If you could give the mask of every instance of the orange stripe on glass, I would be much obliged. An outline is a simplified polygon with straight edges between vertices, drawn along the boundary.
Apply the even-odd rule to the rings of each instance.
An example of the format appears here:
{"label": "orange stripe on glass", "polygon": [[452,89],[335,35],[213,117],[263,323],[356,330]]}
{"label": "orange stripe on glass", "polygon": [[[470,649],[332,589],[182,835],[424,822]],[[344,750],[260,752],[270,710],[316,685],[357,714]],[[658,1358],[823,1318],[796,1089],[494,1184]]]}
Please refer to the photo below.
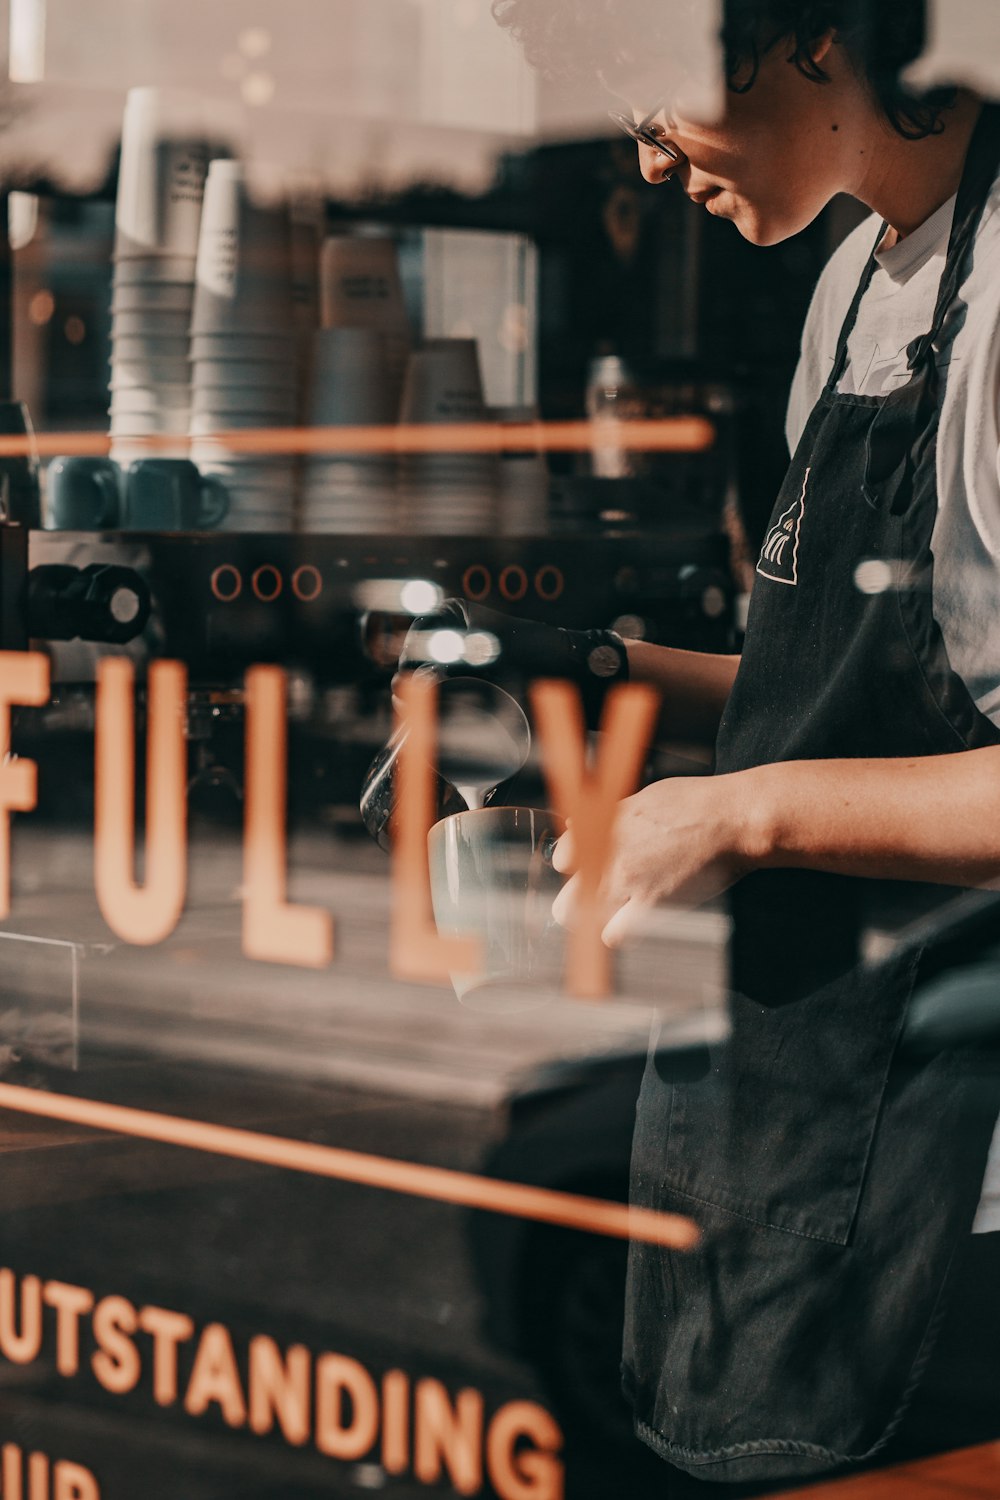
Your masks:
{"label": "orange stripe on glass", "polygon": [[[594,438],[589,422],[507,424],[486,423],[344,427],[268,428],[225,430],[190,438],[170,434],[128,437],[128,447],[146,449],[151,455],[161,451],[174,452],[179,444],[216,442],[235,453],[420,453],[588,452]],[[631,451],[689,453],[706,451],[715,443],[715,426],[703,417],[682,417],[659,420],[641,420],[622,424],[621,440]],[[37,433],[32,436],[0,435],[0,457],[104,456],[109,452],[112,443],[107,433]],[[614,431],[609,427],[606,441],[614,441]]]}
{"label": "orange stripe on glass", "polygon": [[439,1168],[128,1107],[0,1083],[0,1108],[137,1138],[486,1211],[495,1212],[624,1239],[634,1239],[679,1250],[694,1249],[700,1237],[696,1225],[686,1217]]}

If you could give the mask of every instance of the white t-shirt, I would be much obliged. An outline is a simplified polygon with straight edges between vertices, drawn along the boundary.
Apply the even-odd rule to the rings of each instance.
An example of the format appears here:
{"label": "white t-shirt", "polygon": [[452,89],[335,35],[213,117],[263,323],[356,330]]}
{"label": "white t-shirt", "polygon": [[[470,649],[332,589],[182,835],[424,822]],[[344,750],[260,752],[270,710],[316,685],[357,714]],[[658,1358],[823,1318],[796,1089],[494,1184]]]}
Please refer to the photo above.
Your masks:
{"label": "white t-shirt", "polygon": [[[932,538],[934,559],[933,606],[953,668],[966,684],[981,711],[1000,726],[1000,179],[996,180],[976,240],[971,267],[942,336],[938,359],[944,390],[937,454],[939,511]],[[906,347],[930,328],[944,267],[957,199],[953,198],[902,242],[878,253],[875,274],[863,300],[849,344],[849,361],[838,390],[849,395],[881,396],[907,380]],[[873,216],[860,225],[836,251],[820,278],[805,325],[801,357],[789,401],[786,432],[792,453],[829,377],[843,323],[876,240],[881,220]],[[1000,1230],[1000,1122],[991,1149],[974,1231]]]}

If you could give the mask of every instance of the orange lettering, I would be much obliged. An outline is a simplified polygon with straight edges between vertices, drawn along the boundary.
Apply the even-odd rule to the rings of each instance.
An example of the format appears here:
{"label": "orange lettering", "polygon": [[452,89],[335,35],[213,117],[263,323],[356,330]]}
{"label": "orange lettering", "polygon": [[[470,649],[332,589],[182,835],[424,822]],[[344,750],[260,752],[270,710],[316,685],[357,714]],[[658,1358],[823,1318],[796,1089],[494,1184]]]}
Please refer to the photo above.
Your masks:
{"label": "orange lettering", "polygon": [[249,1372],[250,1426],[254,1432],[261,1434],[271,1431],[276,1414],[284,1439],[292,1445],[300,1445],[308,1439],[310,1420],[310,1394],[309,1390],[311,1359],[309,1349],[300,1345],[290,1347],[284,1360],[277,1346],[271,1338],[262,1335],[252,1338],[249,1348]]}
{"label": "orange lettering", "polygon": [[9,756],[11,737],[11,709],[12,705],[43,706],[49,697],[49,659],[40,653],[0,652],[0,920],[10,913],[10,814],[15,811],[31,811],[37,804],[37,765],[33,761]]}
{"label": "orange lettering", "polygon": [[189,1316],[148,1304],[140,1310],[138,1317],[139,1327],[153,1337],[153,1350],[154,1399],[160,1406],[169,1406],[177,1400],[177,1349],[180,1342],[191,1339],[196,1327]]}
{"label": "orange lettering", "polygon": [[139,1354],[131,1337],[138,1327],[135,1307],[122,1296],[107,1296],[96,1305],[93,1317],[93,1329],[98,1348],[92,1358],[92,1368],[100,1383],[110,1392],[123,1394],[134,1389],[140,1379],[141,1365]]}
{"label": "orange lettering", "polygon": [[49,1494],[49,1461],[45,1454],[39,1453],[32,1453],[29,1457],[28,1471],[29,1485],[29,1500],[48,1500]]}
{"label": "orange lettering", "polygon": [[284,672],[273,666],[252,667],[246,675],[246,818],[244,844],[243,952],[253,959],[321,969],[331,962],[334,950],[332,917],[317,907],[295,906],[286,902],[286,785],[287,767],[286,680]]}
{"label": "orange lettering", "polygon": [[480,1454],[483,1420],[483,1396],[471,1388],[459,1392],[453,1409],[447,1390],[436,1380],[428,1378],[418,1382],[415,1395],[415,1446],[414,1471],[421,1484],[436,1484],[441,1477],[443,1460],[455,1489],[462,1495],[474,1495],[481,1487],[482,1477]]}
{"label": "orange lettering", "polygon": [[[533,1402],[513,1401],[499,1409],[490,1423],[486,1445],[487,1467],[491,1482],[501,1500],[562,1500],[564,1492],[564,1468],[557,1456],[562,1447],[562,1433],[549,1413]],[[520,1438],[528,1438],[535,1446],[526,1450],[518,1447]]]}
{"label": "orange lettering", "polygon": [[4,1444],[2,1451],[2,1490],[3,1500],[22,1500],[23,1492],[22,1478],[23,1470],[23,1457],[20,1448],[12,1444]]}
{"label": "orange lettering", "polygon": [[193,1416],[201,1415],[213,1401],[217,1403],[227,1424],[236,1428],[246,1422],[246,1407],[230,1335],[223,1325],[216,1323],[207,1325],[202,1334],[191,1375],[184,1404],[186,1411]]}
{"label": "orange lettering", "polygon": [[56,1309],[57,1317],[57,1371],[64,1376],[76,1375],[79,1367],[79,1318],[94,1306],[94,1298],[91,1292],[81,1287],[56,1281],[47,1281],[43,1293],[45,1303]]}
{"label": "orange lettering", "polygon": [[482,968],[481,945],[474,939],[441,936],[433,921],[426,838],[434,819],[434,776],[437,682],[411,673],[399,685],[400,710],[397,731],[406,731],[406,739],[399,752],[397,764],[398,792],[392,832],[392,922],[390,940],[390,972],[397,978],[422,982],[448,981],[451,971],[474,972]]}
{"label": "orange lettering", "polygon": [[6,1359],[16,1364],[30,1364],[39,1356],[42,1340],[42,1305],[41,1282],[35,1275],[22,1278],[20,1286],[20,1318],[21,1332],[17,1332],[17,1317],[15,1306],[18,1279],[12,1270],[0,1268],[0,1351]]}
{"label": "orange lettering", "polygon": [[383,1409],[382,1416],[382,1467],[390,1474],[404,1473],[409,1463],[409,1379],[403,1371],[393,1370],[384,1374],[382,1386]]}
{"label": "orange lettering", "polygon": [[[316,1366],[316,1447],[326,1455],[345,1460],[356,1460],[368,1453],[376,1440],[379,1418],[378,1393],[374,1381],[361,1364],[345,1356],[326,1354],[319,1357]],[[350,1414],[346,1421],[344,1411],[345,1397],[350,1406]]]}
{"label": "orange lettering", "polygon": [[139,887],[134,878],[135,833],[134,740],[134,667],[127,658],[103,659],[98,666],[95,753],[95,883],[100,910],[111,929],[125,941],[145,946],[166,939],[180,920],[186,893],[187,828],[186,799],[187,764],[185,734],[186,668],[178,662],[154,662],[149,669],[148,696],[145,884]]}
{"label": "orange lettering", "polygon": [[53,1500],[100,1500],[100,1490],[94,1475],[88,1470],[77,1464],[62,1461],[56,1464],[54,1471],[54,1487]]}
{"label": "orange lettering", "polygon": [[543,749],[543,770],[555,811],[572,821],[580,888],[577,918],[567,938],[567,991],[578,998],[605,998],[611,987],[611,954],[601,941],[604,920],[600,895],[601,879],[611,854],[613,825],[619,801],[635,790],[660,706],[656,690],[640,684],[623,685],[609,692],[602,719],[600,744],[593,768],[587,766],[584,718],[578,690],[569,683],[552,680],[535,683],[529,691]]}

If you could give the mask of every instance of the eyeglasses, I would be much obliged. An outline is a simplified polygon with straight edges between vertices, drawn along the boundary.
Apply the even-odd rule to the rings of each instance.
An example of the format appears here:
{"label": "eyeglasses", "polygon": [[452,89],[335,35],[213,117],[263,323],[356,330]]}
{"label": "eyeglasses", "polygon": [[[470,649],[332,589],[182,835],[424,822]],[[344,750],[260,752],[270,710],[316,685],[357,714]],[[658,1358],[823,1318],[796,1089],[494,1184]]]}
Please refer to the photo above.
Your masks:
{"label": "eyeglasses", "polygon": [[629,116],[617,110],[609,110],[609,117],[622,131],[639,144],[649,147],[668,158],[674,165],[675,170],[686,159],[680,151],[657,132],[653,122],[664,106],[661,101],[644,119],[637,123]]}

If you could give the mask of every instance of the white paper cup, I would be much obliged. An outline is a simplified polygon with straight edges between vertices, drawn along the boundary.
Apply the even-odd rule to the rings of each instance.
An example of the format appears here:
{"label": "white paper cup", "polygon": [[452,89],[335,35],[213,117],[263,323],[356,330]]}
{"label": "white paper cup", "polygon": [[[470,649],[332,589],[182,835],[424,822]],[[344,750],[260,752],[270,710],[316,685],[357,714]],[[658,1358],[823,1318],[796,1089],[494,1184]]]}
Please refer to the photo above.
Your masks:
{"label": "white paper cup", "polygon": [[115,314],[142,312],[170,312],[190,314],[193,302],[193,284],[155,283],[145,283],[132,285],[116,285],[112,292],[111,311]]}
{"label": "white paper cup", "polygon": [[405,423],[426,423],[445,424],[484,420],[485,410],[477,341],[473,339],[439,339],[428,342],[410,356],[401,404],[400,419]]}
{"label": "white paper cup", "polygon": [[194,287],[196,257],[192,256],[154,256],[117,259],[113,265],[113,285],[117,288],[168,285]]}
{"label": "white paper cup", "polygon": [[199,389],[208,390],[218,388],[229,390],[245,388],[296,392],[295,366],[260,361],[212,360],[196,359],[192,363],[192,382]]}
{"label": "white paper cup", "polygon": [[185,357],[173,359],[149,358],[140,361],[126,360],[114,357],[110,385],[111,390],[169,388],[177,386],[187,388],[190,384],[190,365]]}
{"label": "white paper cup", "polygon": [[176,440],[168,441],[162,436],[158,437],[155,448],[133,437],[112,434],[110,457],[123,468],[127,468],[134,462],[152,457],[186,459],[190,458],[189,445],[186,437],[178,436]]}
{"label": "white paper cup", "polygon": [[183,311],[150,310],[144,311],[113,312],[111,323],[111,336],[113,341],[123,338],[163,337],[181,339],[187,339],[190,323],[190,314]]}
{"label": "white paper cup", "polygon": [[228,430],[245,430],[279,428],[283,429],[295,426],[294,415],[285,417],[265,412],[243,411],[212,414],[192,412],[190,430],[191,435],[199,437],[209,436]]}
{"label": "white paper cup", "polygon": [[127,387],[111,386],[111,411],[121,413],[137,413],[165,410],[190,410],[191,392],[187,384],[164,384],[158,385]]}
{"label": "white paper cup", "polygon": [[176,411],[162,410],[156,412],[126,413],[114,411],[111,416],[110,430],[113,437],[137,437],[162,434],[182,436],[188,432],[189,414],[185,408]]}
{"label": "white paper cup", "polygon": [[191,456],[202,468],[209,469],[226,478],[234,484],[243,481],[267,487],[286,482],[295,469],[294,457],[286,455],[250,455],[239,453],[205,439],[194,439],[191,446]]}
{"label": "white paper cup", "polygon": [[195,383],[191,392],[191,405],[194,413],[217,419],[224,423],[229,415],[255,414],[259,417],[282,418],[285,425],[294,423],[296,414],[294,393],[280,388],[256,388],[238,387],[228,390],[222,387],[202,388]]}
{"label": "white paper cup", "polygon": [[292,331],[291,270],[288,214],[254,207],[247,199],[241,163],[222,159],[212,162],[208,173],[198,248],[192,328],[198,334]]}
{"label": "white paper cup", "polygon": [[196,254],[208,152],[196,129],[191,128],[191,107],[178,97],[156,88],[136,88],[129,91],[123,123],[121,159],[116,207],[115,257],[119,260],[134,256],[189,257]]}
{"label": "white paper cup", "polygon": [[188,366],[189,342],[187,336],[143,333],[116,336],[112,342],[111,366],[116,371],[120,364],[143,364],[148,361],[151,369],[154,362],[162,360],[173,362],[182,361]]}
{"label": "white paper cup", "polygon": [[236,333],[209,335],[193,332],[191,340],[191,358],[197,360],[232,362],[236,361],[288,365],[294,367],[297,357],[296,346],[293,338],[283,333],[257,334],[242,334]]}

